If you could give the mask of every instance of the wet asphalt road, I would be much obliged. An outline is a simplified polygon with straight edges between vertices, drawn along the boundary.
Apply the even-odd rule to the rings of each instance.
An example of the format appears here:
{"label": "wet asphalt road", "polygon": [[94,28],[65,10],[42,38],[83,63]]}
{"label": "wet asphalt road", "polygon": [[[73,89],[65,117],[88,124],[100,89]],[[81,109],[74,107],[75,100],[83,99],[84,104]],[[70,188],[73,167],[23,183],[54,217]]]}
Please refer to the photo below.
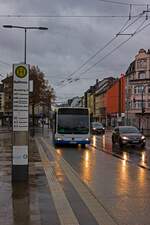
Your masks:
{"label": "wet asphalt road", "polygon": [[[113,156],[114,157],[116,157],[128,162],[144,168],[150,170],[150,140],[147,136],[147,143],[145,148],[141,148],[143,147],[137,145],[135,146],[126,146],[122,148],[120,148],[118,144],[112,145],[111,137],[111,133],[110,131],[103,135],[93,135],[91,139],[91,146],[89,146],[85,149],[81,149],[80,146],[74,146],[70,147],[68,146],[57,148],[56,147],[57,151],[61,151],[64,157],[69,157],[65,155],[67,155],[70,154],[69,151],[71,151],[71,153],[71,157],[74,151],[76,155],[76,151],[81,152],[83,152],[83,158],[87,149],[94,149],[97,151],[102,151]],[[81,160],[78,157],[78,155],[73,156],[76,158],[77,156],[77,162]]]}
{"label": "wet asphalt road", "polygon": [[125,146],[122,148],[120,148],[118,144],[116,144],[112,145],[111,136],[111,132],[106,132],[106,135],[93,136],[92,139],[92,145],[98,150],[103,151],[107,153],[109,153],[116,157],[118,157],[129,162],[145,168],[148,169],[150,169],[150,141],[148,136],[146,146],[145,148],[142,147],[137,145],[133,146]]}
{"label": "wet asphalt road", "polygon": [[[117,224],[122,225],[149,225],[150,223],[149,213],[150,209],[150,194],[149,190],[150,186],[149,161],[148,154],[149,156],[149,148],[142,149],[139,147],[136,148],[132,147],[120,149],[118,145],[112,146],[110,133],[106,133],[106,135],[102,136],[93,136],[92,145],[84,149],[79,146],[61,146],[56,148],[55,150],[58,156],[66,161],[80,177],[80,178],[88,187],[94,194],[95,198],[99,200],[104,207],[111,215],[115,220]],[[47,140],[50,146],[51,142],[48,138]]]}
{"label": "wet asphalt road", "polygon": [[[42,141],[41,144],[53,168],[53,156],[52,152],[56,152],[56,158],[61,159],[68,163],[75,172],[80,177],[81,181],[85,183],[93,196],[113,219],[117,225],[150,225],[149,213],[150,209],[150,176],[148,168],[150,164],[148,156],[149,154],[149,148],[143,149],[137,148],[127,148],[121,149],[116,145],[112,147],[111,140],[111,136],[109,132],[102,136],[93,136],[92,145],[84,149],[79,146],[65,146],[54,149],[52,145],[51,134],[47,129],[38,129],[36,132],[36,138],[44,136],[44,140],[49,144],[47,148]],[[47,183],[48,181],[45,175],[41,159],[33,139],[30,140],[30,153],[29,182],[20,184],[11,184],[11,133],[3,131],[0,135],[0,189],[1,193],[0,198],[0,224],[13,225],[61,225],[56,210],[52,194],[49,190]],[[75,187],[76,182],[71,183],[69,176],[66,171],[64,172],[58,164],[55,169],[55,174],[78,220],[80,225],[97,225],[96,219],[89,210],[87,201],[84,203],[78,189],[79,184]],[[142,165],[147,169],[140,168]],[[100,223],[102,225],[106,224]]]}

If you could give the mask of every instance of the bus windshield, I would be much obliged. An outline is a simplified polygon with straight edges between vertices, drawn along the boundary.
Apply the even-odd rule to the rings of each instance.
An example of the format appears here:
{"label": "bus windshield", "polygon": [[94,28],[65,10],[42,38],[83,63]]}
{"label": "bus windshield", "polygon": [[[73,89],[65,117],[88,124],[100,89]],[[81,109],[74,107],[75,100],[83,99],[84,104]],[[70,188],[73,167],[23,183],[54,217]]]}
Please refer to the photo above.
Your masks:
{"label": "bus windshield", "polygon": [[87,134],[89,131],[89,119],[88,115],[69,114],[65,115],[66,114],[59,114],[58,117],[58,133],[63,134]]}

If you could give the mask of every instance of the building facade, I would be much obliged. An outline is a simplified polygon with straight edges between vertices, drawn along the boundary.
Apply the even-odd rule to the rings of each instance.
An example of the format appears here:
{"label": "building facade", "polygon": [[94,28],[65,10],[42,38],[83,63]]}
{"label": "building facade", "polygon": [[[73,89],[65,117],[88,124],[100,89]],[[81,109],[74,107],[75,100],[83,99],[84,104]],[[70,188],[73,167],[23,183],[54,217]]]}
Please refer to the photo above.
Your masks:
{"label": "building facade", "polygon": [[122,73],[121,76],[121,77],[117,79],[110,89],[108,89],[106,93],[106,97],[105,99],[106,101],[105,106],[106,104],[106,108],[107,122],[108,126],[112,126],[113,127],[120,124],[120,125],[124,125],[125,123],[125,86],[125,77]]}
{"label": "building facade", "polygon": [[8,125],[12,124],[12,109],[13,87],[13,78],[11,73],[9,76],[8,74],[6,78],[2,80],[3,89],[4,93],[4,105],[3,120],[3,125]]}
{"label": "building facade", "polygon": [[133,125],[146,132],[148,132],[150,128],[150,49],[146,52],[144,49],[140,49],[138,53],[135,57],[135,59],[130,65],[126,73],[126,124],[128,124]]}
{"label": "building facade", "polygon": [[4,109],[4,91],[3,84],[0,84],[0,126],[3,125],[3,121]]}
{"label": "building facade", "polygon": [[104,126],[108,126],[107,122],[108,122],[107,118],[106,99],[106,94],[107,92],[114,83],[116,79],[112,77],[108,77],[98,82],[96,90],[94,95],[95,99],[94,101],[95,107],[94,120],[97,121],[101,122]]}

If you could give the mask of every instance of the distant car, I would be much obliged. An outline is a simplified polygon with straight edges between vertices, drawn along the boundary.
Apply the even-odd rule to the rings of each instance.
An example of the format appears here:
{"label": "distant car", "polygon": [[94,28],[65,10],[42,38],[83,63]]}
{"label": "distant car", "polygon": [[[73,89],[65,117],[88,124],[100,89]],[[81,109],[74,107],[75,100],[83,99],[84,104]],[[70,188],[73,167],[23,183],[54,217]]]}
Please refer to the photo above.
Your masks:
{"label": "distant car", "polygon": [[91,125],[91,133],[94,134],[104,134],[105,133],[105,129],[101,123],[99,122],[92,122]]}
{"label": "distant car", "polygon": [[119,127],[115,127],[112,133],[112,141],[113,145],[115,143],[119,143],[120,147],[123,147],[121,146],[129,144],[134,145],[142,145],[140,146],[144,147],[146,143],[146,139],[144,135],[141,133],[140,132],[136,127],[132,126],[117,126]]}

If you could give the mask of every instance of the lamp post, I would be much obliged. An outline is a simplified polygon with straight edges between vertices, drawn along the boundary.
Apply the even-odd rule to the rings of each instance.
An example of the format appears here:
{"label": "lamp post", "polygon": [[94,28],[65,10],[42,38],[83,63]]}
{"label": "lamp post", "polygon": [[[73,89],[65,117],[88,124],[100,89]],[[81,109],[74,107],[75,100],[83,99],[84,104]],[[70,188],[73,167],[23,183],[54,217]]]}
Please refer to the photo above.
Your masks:
{"label": "lamp post", "polygon": [[23,63],[19,64],[14,64],[13,67],[13,119],[12,140],[12,144],[13,142],[12,149],[12,181],[27,181],[28,179],[28,164],[29,160],[28,159],[29,140],[28,136],[29,136],[29,85],[29,65],[26,64],[26,48],[27,30],[35,29],[42,30],[46,30],[49,28],[43,27],[35,27],[19,26],[7,25],[3,25],[4,28],[11,28],[22,29],[25,31],[24,48],[24,65]]}
{"label": "lamp post", "polygon": [[10,28],[19,29],[23,29],[25,33],[24,42],[24,64],[26,64],[26,59],[27,45],[27,30],[34,30],[32,29],[41,30],[48,30],[48,28],[46,27],[41,27],[27,26],[20,26],[16,25],[18,26],[14,25],[3,25],[4,28]]}
{"label": "lamp post", "polygon": [[37,27],[27,26],[23,26],[9,25],[3,25],[4,28],[10,28],[23,29],[25,32],[24,47],[24,64],[26,64],[26,49],[27,35],[27,30],[37,29],[40,30],[48,30],[48,28],[46,27]]}

